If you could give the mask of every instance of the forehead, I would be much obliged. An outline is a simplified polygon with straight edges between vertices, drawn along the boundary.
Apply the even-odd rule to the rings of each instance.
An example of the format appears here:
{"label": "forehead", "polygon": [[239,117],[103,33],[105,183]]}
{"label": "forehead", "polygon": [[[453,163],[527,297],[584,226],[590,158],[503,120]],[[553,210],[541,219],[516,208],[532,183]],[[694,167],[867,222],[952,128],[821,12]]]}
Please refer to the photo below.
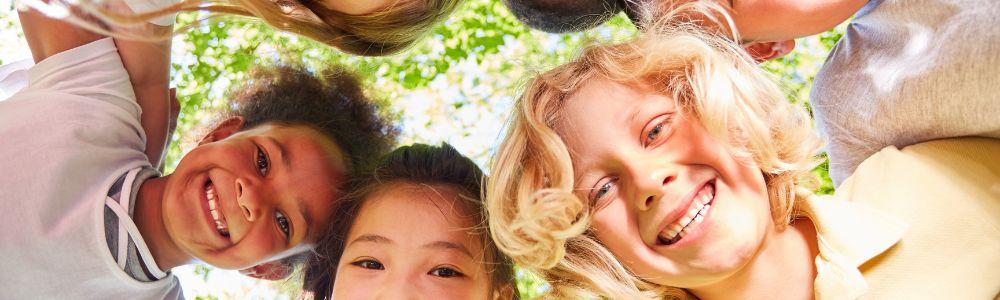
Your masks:
{"label": "forehead", "polygon": [[472,250],[472,246],[478,246],[475,239],[469,233],[476,222],[464,206],[457,203],[459,195],[455,188],[444,186],[431,186],[408,183],[395,183],[380,189],[365,199],[349,234],[350,238],[365,234],[375,234],[385,236],[402,244],[414,246],[440,240],[460,243]]}
{"label": "forehead", "polygon": [[575,170],[579,159],[585,161],[593,154],[600,151],[618,148],[631,141],[639,143],[640,133],[646,121],[660,113],[674,111],[674,104],[671,97],[652,92],[651,89],[642,89],[617,83],[603,79],[596,78],[587,81],[580,89],[567,98],[555,129],[567,146],[574,161]]}

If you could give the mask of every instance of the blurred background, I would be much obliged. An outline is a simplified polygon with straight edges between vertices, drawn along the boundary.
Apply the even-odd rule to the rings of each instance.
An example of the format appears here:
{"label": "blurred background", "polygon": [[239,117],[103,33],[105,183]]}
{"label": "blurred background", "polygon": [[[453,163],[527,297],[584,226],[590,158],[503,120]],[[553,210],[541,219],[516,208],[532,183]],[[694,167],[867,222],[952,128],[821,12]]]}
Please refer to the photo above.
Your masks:
{"label": "blurred background", "polygon": [[[372,96],[389,104],[389,111],[398,119],[402,132],[401,146],[416,142],[434,144],[448,142],[485,168],[488,157],[497,144],[510,107],[528,78],[574,57],[584,45],[597,42],[621,41],[633,35],[636,30],[623,14],[588,32],[558,35],[532,31],[518,23],[499,1],[483,0],[467,0],[419,46],[391,57],[367,58],[346,55],[313,41],[273,30],[263,24],[234,17],[204,19],[206,15],[188,14],[179,16],[179,25],[195,24],[194,29],[174,37],[172,79],[182,108],[167,159],[166,173],[170,173],[184,152],[192,146],[201,131],[212,124],[211,111],[227,104],[226,95],[232,84],[241,82],[253,66],[284,61],[297,61],[315,70],[330,64],[340,64],[352,69],[364,79]],[[261,281],[245,277],[234,271],[216,269],[208,265],[198,264],[173,269],[182,282],[185,295],[191,299],[296,299],[301,292],[298,278],[275,282]],[[789,101],[808,107],[808,97],[813,79],[829,51],[842,36],[842,26],[820,35],[799,40],[796,50],[788,56],[762,65],[784,89]],[[0,64],[31,57],[21,31],[14,5],[10,0],[0,0]],[[518,284],[523,298],[531,298],[543,292],[547,287],[525,271],[518,270]],[[824,164],[815,170],[821,179],[818,193],[831,193],[832,189]]]}

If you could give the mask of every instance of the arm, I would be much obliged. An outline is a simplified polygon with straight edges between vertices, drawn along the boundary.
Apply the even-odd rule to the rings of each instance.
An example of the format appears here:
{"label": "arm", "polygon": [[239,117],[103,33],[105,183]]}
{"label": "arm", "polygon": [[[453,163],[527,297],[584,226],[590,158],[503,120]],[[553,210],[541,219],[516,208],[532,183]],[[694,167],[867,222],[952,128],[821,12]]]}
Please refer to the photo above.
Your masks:
{"label": "arm", "polygon": [[[116,40],[115,42],[125,68],[129,75],[137,101],[142,110],[140,121],[147,138],[145,153],[154,167],[160,167],[172,128],[171,124],[177,116],[170,111],[172,99],[169,92],[169,55],[170,39],[157,43]],[[34,59],[36,63],[56,54],[103,38],[103,36],[60,20],[50,18],[34,10],[19,12],[19,18]],[[140,29],[156,34],[172,28],[148,24],[147,28]]]}
{"label": "arm", "polygon": [[[176,101],[169,87],[170,49],[172,40],[168,39],[163,41],[155,42],[124,40],[116,38],[115,43],[118,49],[124,66],[129,75],[137,101],[142,110],[140,120],[147,137],[145,152],[151,163],[156,168],[162,168],[162,164],[173,128],[172,124],[176,123],[177,109],[170,109]],[[167,34],[173,29],[169,26],[160,26],[146,23],[147,30],[156,36]]]}

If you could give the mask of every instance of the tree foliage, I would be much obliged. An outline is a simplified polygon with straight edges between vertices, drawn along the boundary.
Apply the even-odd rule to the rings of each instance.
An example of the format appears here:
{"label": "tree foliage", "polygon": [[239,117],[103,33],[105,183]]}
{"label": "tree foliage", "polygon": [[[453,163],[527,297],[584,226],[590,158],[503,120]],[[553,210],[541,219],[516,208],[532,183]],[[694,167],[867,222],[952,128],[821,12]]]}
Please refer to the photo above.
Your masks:
{"label": "tree foliage", "polygon": [[[529,30],[514,19],[499,1],[469,0],[464,2],[450,19],[435,29],[420,45],[395,56],[371,58],[348,55],[310,40],[274,30],[258,22],[244,18],[186,14],[179,16],[179,25],[195,24],[193,29],[174,37],[172,80],[182,105],[177,130],[167,156],[167,174],[177,164],[185,149],[189,149],[213,122],[214,111],[226,105],[227,91],[245,80],[252,67],[271,64],[294,63],[317,69],[330,64],[341,64],[359,74],[368,84],[370,95],[387,103],[393,115],[398,116],[403,132],[403,143],[420,142],[428,143],[449,142],[482,165],[497,142],[506,115],[526,78],[557,65],[573,57],[583,45],[594,42],[621,41],[633,35],[636,29],[621,15],[603,25],[583,33],[558,35]],[[843,27],[800,41],[796,51],[786,57],[762,64],[783,86],[790,101],[808,107],[808,92],[818,68],[843,32]],[[261,295],[260,286],[278,295],[294,296],[299,287],[294,280],[272,283],[245,280],[236,290],[217,291],[210,285],[195,285],[185,292],[190,297],[209,299]],[[218,271],[208,265],[174,269],[186,281],[210,282],[219,273],[226,278],[242,278],[234,273]],[[522,298],[532,298],[544,292],[546,286],[525,270],[517,270]],[[5,40],[11,31],[19,31],[15,15],[11,13],[0,17]],[[821,179],[818,191],[829,194],[833,190],[823,165],[814,171]],[[0,45],[0,54],[8,55],[13,46]],[[2,8],[12,12],[10,3]],[[9,57],[0,57],[0,61],[7,62]]]}

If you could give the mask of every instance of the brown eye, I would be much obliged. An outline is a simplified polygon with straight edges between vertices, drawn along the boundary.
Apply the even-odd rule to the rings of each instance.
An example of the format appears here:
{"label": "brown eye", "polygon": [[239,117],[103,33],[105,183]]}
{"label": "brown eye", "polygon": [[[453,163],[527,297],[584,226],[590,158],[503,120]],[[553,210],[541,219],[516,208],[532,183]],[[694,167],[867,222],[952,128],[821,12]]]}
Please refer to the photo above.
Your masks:
{"label": "brown eye", "polygon": [[359,261],[353,262],[350,264],[356,266],[366,269],[377,270],[385,270],[384,265],[377,261],[372,259],[367,259]]}
{"label": "brown eye", "polygon": [[275,215],[275,218],[278,225],[280,229],[284,234],[287,238],[291,236],[290,230],[291,230],[290,222],[285,214],[279,211],[277,211]]}
{"label": "brown eye", "polygon": [[269,159],[259,145],[257,147],[257,155],[255,164],[262,176],[266,176],[267,172],[269,169]]}
{"label": "brown eye", "polygon": [[451,268],[445,267],[440,267],[442,268],[437,268],[433,270],[429,273],[430,275],[435,276],[446,278],[465,276],[460,272],[458,272],[458,271]]}

